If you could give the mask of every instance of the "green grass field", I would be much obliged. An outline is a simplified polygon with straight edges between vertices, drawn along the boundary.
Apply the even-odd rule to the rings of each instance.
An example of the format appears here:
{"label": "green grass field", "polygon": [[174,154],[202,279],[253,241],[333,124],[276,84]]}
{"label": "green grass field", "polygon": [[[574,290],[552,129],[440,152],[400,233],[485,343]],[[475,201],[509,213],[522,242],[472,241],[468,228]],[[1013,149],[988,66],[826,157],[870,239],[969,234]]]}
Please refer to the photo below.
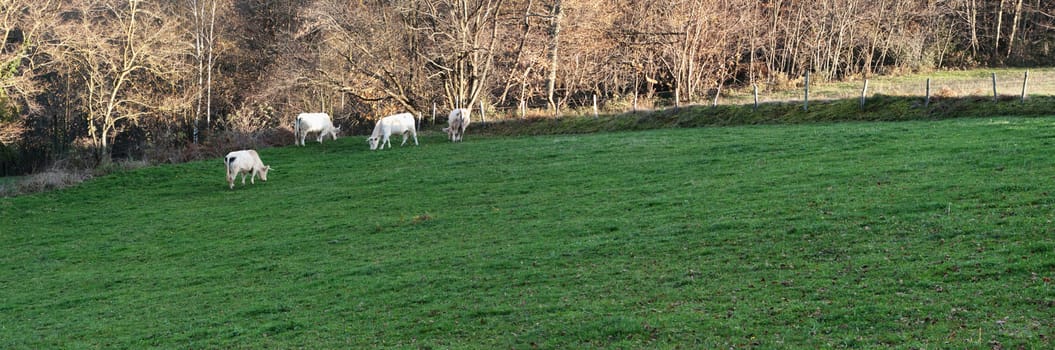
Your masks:
{"label": "green grass field", "polygon": [[0,199],[0,348],[340,348],[791,348],[1052,348],[1055,328],[1055,117],[693,128],[572,135],[505,137],[468,134],[464,143],[452,144],[435,132],[423,136],[421,146],[371,152],[361,136],[332,143],[261,150],[264,161],[274,167],[267,182],[227,189],[220,159],[115,173],[66,190]]}

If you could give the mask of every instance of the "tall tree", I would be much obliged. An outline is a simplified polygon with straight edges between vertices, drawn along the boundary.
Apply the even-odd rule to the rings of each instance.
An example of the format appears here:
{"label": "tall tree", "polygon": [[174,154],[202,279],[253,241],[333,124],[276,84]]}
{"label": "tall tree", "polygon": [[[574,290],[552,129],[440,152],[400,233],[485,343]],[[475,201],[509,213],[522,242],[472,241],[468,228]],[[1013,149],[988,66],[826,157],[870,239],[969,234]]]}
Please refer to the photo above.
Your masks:
{"label": "tall tree", "polygon": [[426,25],[425,34],[430,45],[424,45],[419,49],[424,52],[434,76],[441,77],[448,105],[452,107],[471,107],[479,100],[493,66],[497,43],[499,10],[500,12],[503,0],[441,0],[429,2],[428,6],[422,7]]}
{"label": "tall tree", "polygon": [[213,76],[215,62],[216,34],[215,28],[216,22],[216,15],[218,0],[190,0],[189,4],[192,21],[191,25],[194,48],[194,56],[197,67],[197,79],[193,123],[193,142],[197,144],[199,137],[199,120],[204,116],[206,129],[211,125]]}
{"label": "tall tree", "polygon": [[1017,0],[1013,13],[1013,17],[1011,31],[1008,37],[1008,41],[1007,56],[1011,56],[1013,50],[1015,37],[1018,30],[1020,20],[1022,17],[1023,4],[1023,0]]}
{"label": "tall tree", "polygon": [[31,1],[27,0],[0,0],[0,108],[8,108],[7,112],[0,110],[0,117],[7,116],[8,120],[0,120],[0,142],[11,143],[17,134],[5,131],[3,125],[16,125],[15,115],[20,114],[31,108],[38,108],[33,96],[41,92],[41,87],[35,80],[39,55],[39,49],[41,38],[50,27],[48,22],[42,19],[55,10],[58,1],[50,0]]}
{"label": "tall tree", "polygon": [[178,32],[172,22],[148,3],[141,0],[96,0],[68,4],[58,16],[56,56],[66,67],[66,73],[76,78],[84,89],[83,104],[88,136],[100,160],[109,161],[112,143],[116,135],[149,111],[156,110],[158,105],[151,101],[151,91],[156,88],[158,80],[167,80],[167,76],[175,74],[173,61],[179,57],[182,48],[167,35]]}
{"label": "tall tree", "polygon": [[1003,27],[1003,17],[1005,0],[998,0],[998,5],[996,8],[995,16],[996,20],[994,24],[994,30],[995,34],[993,38],[993,49],[992,56],[996,58],[1000,50],[1000,46],[1001,34]]}
{"label": "tall tree", "polygon": [[317,53],[312,62],[301,62],[313,70],[308,76],[308,84],[322,87],[353,96],[364,102],[392,101],[403,109],[418,113],[423,112],[427,89],[422,88],[427,80],[424,58],[418,50],[423,40],[417,29],[421,27],[421,2],[409,0],[403,1],[350,4],[344,1],[320,0],[314,2],[301,13],[304,23],[296,36],[299,40],[312,41]]}
{"label": "tall tree", "polygon": [[550,21],[550,34],[548,52],[549,67],[546,80],[547,101],[549,108],[555,115],[559,115],[559,107],[554,99],[557,81],[557,74],[559,63],[560,35],[562,27],[562,23],[564,15],[562,3],[562,0],[553,0],[553,4],[551,5],[549,15]]}

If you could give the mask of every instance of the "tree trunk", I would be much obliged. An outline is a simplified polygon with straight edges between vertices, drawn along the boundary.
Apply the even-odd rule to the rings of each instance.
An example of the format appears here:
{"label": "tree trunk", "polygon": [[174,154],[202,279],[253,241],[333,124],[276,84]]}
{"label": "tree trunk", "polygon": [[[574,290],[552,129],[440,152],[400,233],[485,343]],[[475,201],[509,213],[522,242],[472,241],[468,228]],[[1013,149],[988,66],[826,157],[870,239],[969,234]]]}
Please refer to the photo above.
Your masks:
{"label": "tree trunk", "polygon": [[979,44],[977,24],[977,0],[965,0],[963,4],[966,12],[965,16],[969,30],[969,37],[970,47],[972,55],[977,55]]}
{"label": "tree trunk", "polygon": [[[496,51],[495,48],[498,41],[498,30],[499,26],[498,19],[503,0],[499,0],[493,4],[494,13],[490,13],[491,31],[486,56],[483,60],[483,67],[479,64],[481,60],[477,57],[473,61],[471,80],[472,84],[470,92],[470,106],[478,101],[483,101],[482,94],[492,67]],[[479,50],[474,50],[474,54],[480,54]],[[477,22],[483,18],[478,17]]]}
{"label": "tree trunk", "polygon": [[[508,96],[509,92],[515,84],[515,80],[514,78],[517,73],[517,68],[519,68],[525,45],[527,41],[530,30],[530,17],[533,0],[528,0],[524,12],[522,26],[522,34],[515,52],[515,57],[513,61],[513,65],[506,80],[506,85],[497,101],[498,104],[504,104]],[[528,67],[524,69],[531,69]]]}
{"label": "tree trunk", "polygon": [[998,56],[999,48],[999,42],[1001,37],[1001,33],[1003,16],[1003,11],[1005,0],[1000,0],[997,10],[996,16],[995,31],[993,52],[992,53],[993,57]]}
{"label": "tree trunk", "polygon": [[1015,37],[1021,16],[1022,10],[1023,0],[1018,0],[1014,10],[1013,20],[1010,34],[1008,38],[1008,42],[1007,55],[1009,58],[1012,54],[1012,51]]}
{"label": "tree trunk", "polygon": [[209,25],[208,32],[206,36],[206,50],[207,54],[206,75],[206,107],[205,111],[206,121],[206,131],[211,127],[211,112],[213,72],[215,65],[215,58],[214,54],[215,42],[215,30],[216,10],[217,0],[212,0],[212,4],[209,16]]}
{"label": "tree trunk", "polygon": [[558,54],[559,44],[559,35],[561,28],[561,22],[563,18],[562,0],[555,0],[554,4],[551,11],[551,34],[548,57],[550,65],[547,80],[547,96],[548,106],[555,116],[558,116],[558,110],[557,105],[554,99],[556,84],[558,64],[559,58]]}

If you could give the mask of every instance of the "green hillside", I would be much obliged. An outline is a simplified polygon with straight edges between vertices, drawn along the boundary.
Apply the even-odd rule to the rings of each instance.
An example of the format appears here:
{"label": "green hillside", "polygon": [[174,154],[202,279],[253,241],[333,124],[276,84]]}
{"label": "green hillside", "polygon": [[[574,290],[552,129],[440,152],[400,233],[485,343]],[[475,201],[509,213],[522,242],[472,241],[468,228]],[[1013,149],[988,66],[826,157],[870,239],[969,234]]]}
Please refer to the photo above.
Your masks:
{"label": "green hillside", "polygon": [[260,155],[273,169],[267,182],[227,189],[220,159],[114,173],[66,190],[0,199],[0,349],[91,348],[424,348],[811,348],[933,348],[1050,348],[1055,334],[1055,197],[1055,117],[719,127],[571,135],[505,137],[468,134],[464,143],[452,144],[434,132],[421,137],[421,146],[371,152],[361,136],[318,145],[262,149]]}

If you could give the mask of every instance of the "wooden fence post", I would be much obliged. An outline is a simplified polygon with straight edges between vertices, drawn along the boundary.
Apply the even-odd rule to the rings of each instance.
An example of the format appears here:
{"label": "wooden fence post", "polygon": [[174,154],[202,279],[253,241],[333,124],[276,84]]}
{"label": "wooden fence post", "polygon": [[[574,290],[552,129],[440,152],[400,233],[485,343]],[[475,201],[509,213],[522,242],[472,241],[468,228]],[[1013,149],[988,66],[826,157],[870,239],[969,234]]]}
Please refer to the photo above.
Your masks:
{"label": "wooden fence post", "polygon": [[810,72],[806,70],[805,77],[804,88],[805,92],[804,93],[804,105],[803,107],[804,111],[808,111],[809,89],[810,76]]}
{"label": "wooden fence post", "polygon": [[859,108],[863,111],[865,105],[867,92],[869,81],[870,80],[866,79],[865,78],[862,90],[859,104]]}
{"label": "wooden fence post", "polygon": [[926,84],[926,92],[925,107],[929,106],[930,99],[931,83],[931,79],[927,77]]}
{"label": "wooden fence post", "polygon": [[1024,74],[1021,97],[1021,102],[1025,103],[1027,96],[1027,84],[1029,75],[1027,69]]}
{"label": "wooden fence post", "polygon": [[526,117],[526,105],[524,100],[523,99],[520,101],[519,110],[521,119],[525,119]]}
{"label": "wooden fence post", "polygon": [[720,82],[717,88],[712,104],[712,107],[716,107],[718,103],[718,100],[719,98],[722,85]]}
{"label": "wooden fence post", "polygon": [[638,110],[638,92],[635,90],[633,98],[633,107],[632,111],[636,113]]}
{"label": "wooden fence post", "polygon": [[679,110],[680,106],[680,88],[676,87],[674,91],[674,105],[675,111]]}
{"label": "wooden fence post", "polygon": [[481,99],[479,103],[479,105],[482,123],[487,121],[486,118],[484,104],[483,100]]}
{"label": "wooden fence post", "polygon": [[753,84],[754,105],[754,111],[757,112],[759,103],[758,100],[758,88],[757,84]]}
{"label": "wooden fence post", "polygon": [[597,96],[595,93],[593,96],[593,113],[596,120],[598,117],[598,113]]}
{"label": "wooden fence post", "polygon": [[999,101],[998,100],[997,88],[996,75],[995,72],[991,73],[992,81],[993,97],[993,101],[995,102]]}
{"label": "wooden fence post", "polygon": [[432,124],[435,125],[436,121],[437,107],[435,101],[432,105]]}

